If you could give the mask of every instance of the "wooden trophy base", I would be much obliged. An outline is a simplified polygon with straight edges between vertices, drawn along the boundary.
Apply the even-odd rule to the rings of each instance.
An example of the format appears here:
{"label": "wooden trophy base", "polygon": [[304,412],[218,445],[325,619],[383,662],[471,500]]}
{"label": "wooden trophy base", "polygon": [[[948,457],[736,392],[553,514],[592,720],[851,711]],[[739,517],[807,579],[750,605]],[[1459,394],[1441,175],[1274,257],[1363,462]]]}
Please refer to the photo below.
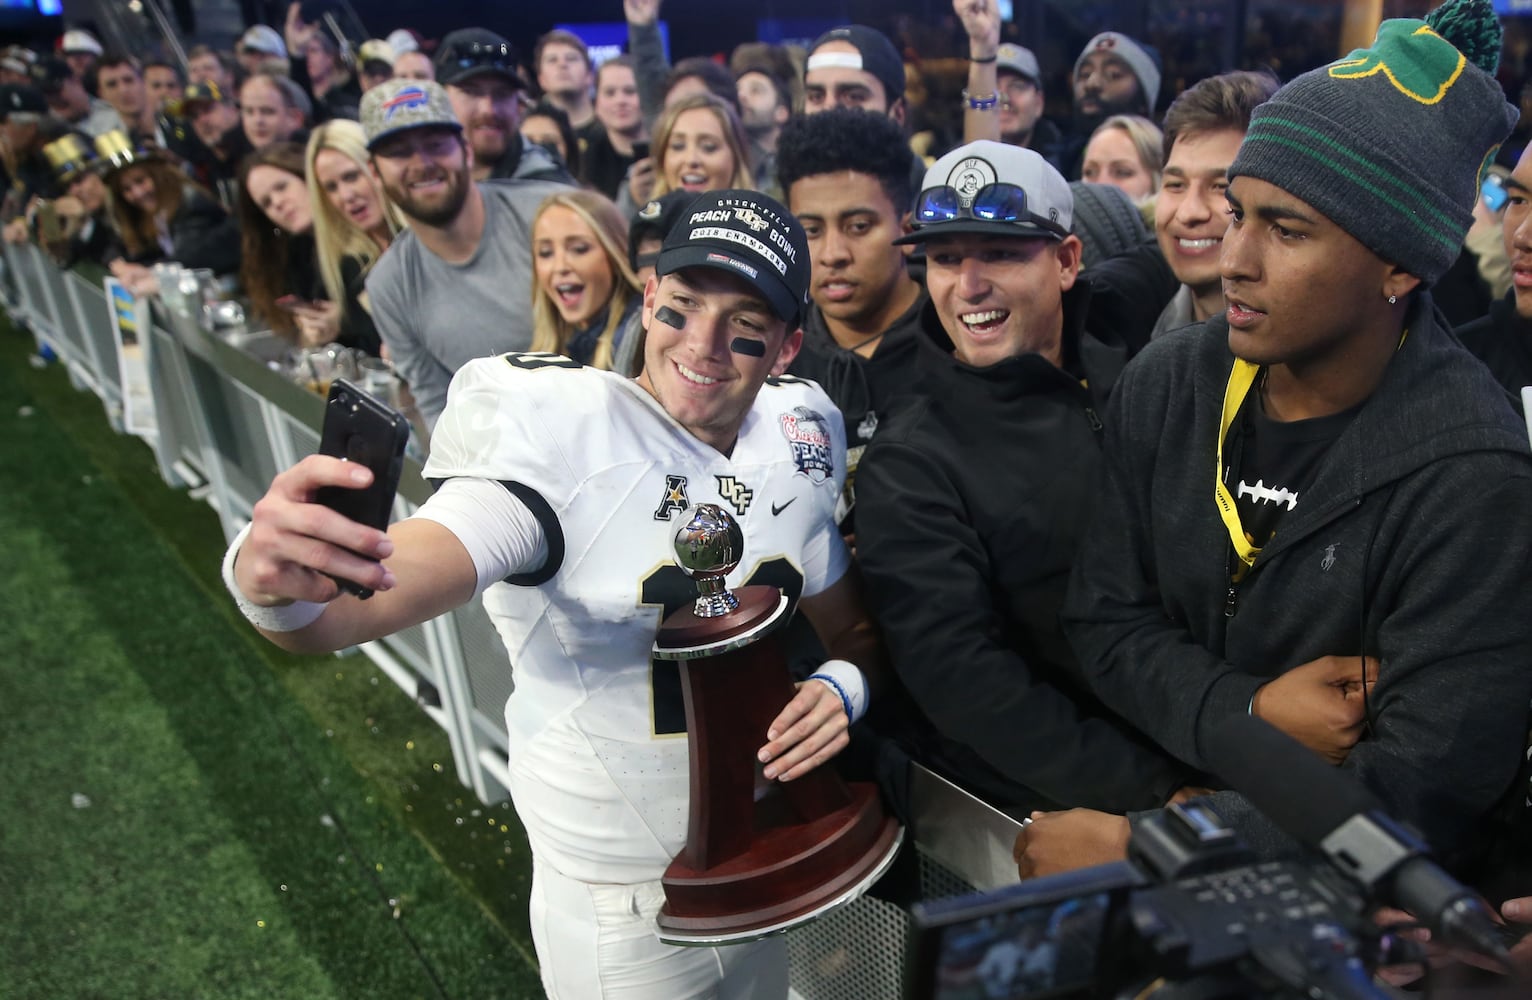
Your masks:
{"label": "wooden trophy base", "polygon": [[661,939],[671,944],[708,946],[756,939],[802,924],[857,896],[888,867],[902,839],[902,827],[884,812],[873,784],[847,784],[827,765],[789,782],[767,781],[755,756],[770,725],[797,691],[773,631],[784,618],[788,599],[772,587],[746,587],[736,591],[739,607],[725,616],[702,619],[688,608],[667,617],[656,640],[654,656],[680,661],[691,757],[691,800],[687,844],[662,877],[667,901],[657,919]]}
{"label": "wooden trophy base", "polygon": [[657,919],[660,939],[673,945],[710,946],[750,941],[789,930],[860,896],[887,869],[902,842],[903,831],[897,821],[884,813],[873,784],[856,782],[850,786],[853,801],[848,807],[811,822],[769,829],[758,835],[748,853],[709,870],[693,870],[679,856],[668,868],[662,881],[667,900]]}

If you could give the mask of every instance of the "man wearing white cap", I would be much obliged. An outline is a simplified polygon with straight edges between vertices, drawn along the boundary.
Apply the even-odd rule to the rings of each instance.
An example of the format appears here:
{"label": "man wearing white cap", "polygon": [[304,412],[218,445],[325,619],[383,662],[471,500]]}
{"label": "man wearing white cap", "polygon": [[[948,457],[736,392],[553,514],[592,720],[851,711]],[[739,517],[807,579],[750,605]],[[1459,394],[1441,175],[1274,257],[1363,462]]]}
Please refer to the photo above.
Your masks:
{"label": "man wearing white cap", "polygon": [[281,36],[275,29],[263,24],[256,24],[247,29],[236,44],[236,56],[244,72],[248,74],[271,71],[270,63],[275,60],[281,63],[276,72],[287,73],[288,50]]}
{"label": "man wearing white cap", "polygon": [[92,71],[104,52],[103,46],[90,32],[80,29],[70,29],[63,34],[59,44],[59,50],[75,76],[89,90],[93,89]]}
{"label": "man wearing white cap", "polygon": [[1128,726],[1076,681],[1079,668],[1056,619],[1075,550],[1087,522],[1102,452],[1100,412],[1127,354],[1121,344],[1085,329],[1088,286],[1080,276],[1082,241],[1071,233],[1074,196],[1061,174],[1033,151],[987,140],[967,144],[941,158],[928,171],[912,212],[913,232],[894,243],[924,245],[930,302],[920,317],[918,377],[912,395],[881,424],[857,467],[857,547],[870,601],[898,673],[928,728],[912,738],[924,763],[1001,808],[1029,810],[1042,802],[1113,803],[1117,809],[1161,807],[1187,782],[1185,770]]}

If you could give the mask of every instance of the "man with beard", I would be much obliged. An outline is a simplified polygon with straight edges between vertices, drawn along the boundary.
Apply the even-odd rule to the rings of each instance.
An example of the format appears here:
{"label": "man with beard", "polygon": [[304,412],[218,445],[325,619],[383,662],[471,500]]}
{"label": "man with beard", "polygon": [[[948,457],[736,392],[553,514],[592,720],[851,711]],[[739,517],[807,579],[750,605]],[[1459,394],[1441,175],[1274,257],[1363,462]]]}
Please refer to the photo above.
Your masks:
{"label": "man with beard", "polygon": [[777,145],[783,127],[791,116],[791,96],[787,82],[764,63],[755,63],[736,71],[737,91],[742,123],[749,137],[753,171],[756,189],[769,192],[775,187]]}
{"label": "man with beard", "polygon": [[360,108],[374,175],[411,224],[369,274],[366,284],[376,325],[427,424],[432,426],[445,405],[447,387],[455,371],[472,358],[529,348],[532,335],[530,309],[513,307],[532,286],[531,229],[536,210],[545,196],[565,189],[563,185],[536,181],[474,184],[471,175],[475,156],[442,86],[430,81],[390,80],[365,94]]}
{"label": "man with beard", "polygon": [[443,39],[435,57],[435,80],[446,88],[456,120],[463,124],[465,142],[473,152],[473,180],[500,179],[555,181],[572,184],[572,178],[553,153],[524,140],[519,131],[520,119],[519,93],[524,86],[516,71],[517,55],[507,39],[485,29],[469,28],[450,33]]}
{"label": "man with beard", "polygon": [[110,104],[89,94],[61,57],[45,55],[30,67],[31,81],[45,97],[50,111],[66,124],[85,133],[93,138],[113,130],[126,130],[122,119]]}
{"label": "man with beard", "polygon": [[1089,41],[1077,59],[1073,73],[1074,122],[1068,136],[1065,161],[1070,168],[1065,175],[1078,180],[1084,148],[1095,129],[1110,116],[1120,114],[1137,115],[1153,120],[1161,79],[1158,55],[1141,43],[1121,33],[1108,31],[1099,34]]}

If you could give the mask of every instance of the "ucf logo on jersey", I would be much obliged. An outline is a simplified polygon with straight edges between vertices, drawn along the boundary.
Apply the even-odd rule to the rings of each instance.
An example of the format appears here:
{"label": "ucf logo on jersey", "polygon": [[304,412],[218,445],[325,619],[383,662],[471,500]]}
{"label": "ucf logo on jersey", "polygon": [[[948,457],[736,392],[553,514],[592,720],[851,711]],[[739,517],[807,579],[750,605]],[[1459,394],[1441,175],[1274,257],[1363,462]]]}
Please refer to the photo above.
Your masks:
{"label": "ucf logo on jersey", "polygon": [[748,486],[733,476],[716,476],[720,496],[734,507],[738,515],[744,516],[753,500],[754,493]]}

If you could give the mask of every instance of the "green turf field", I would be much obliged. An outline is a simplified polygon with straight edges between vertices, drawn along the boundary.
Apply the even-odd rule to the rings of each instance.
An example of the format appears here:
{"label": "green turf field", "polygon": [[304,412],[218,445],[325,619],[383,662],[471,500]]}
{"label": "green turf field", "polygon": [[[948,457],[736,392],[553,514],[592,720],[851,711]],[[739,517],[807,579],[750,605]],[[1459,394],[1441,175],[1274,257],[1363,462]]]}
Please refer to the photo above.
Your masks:
{"label": "green turf field", "polygon": [[213,511],[162,483],[142,442],[113,432],[96,397],[72,390],[60,365],[31,366],[32,338],[0,319],[0,831],[0,998],[371,998],[540,996],[524,911],[531,858],[509,806],[485,807],[456,782],[443,733],[363,657],[295,658],[281,653],[243,625],[217,578],[223,540]]}

